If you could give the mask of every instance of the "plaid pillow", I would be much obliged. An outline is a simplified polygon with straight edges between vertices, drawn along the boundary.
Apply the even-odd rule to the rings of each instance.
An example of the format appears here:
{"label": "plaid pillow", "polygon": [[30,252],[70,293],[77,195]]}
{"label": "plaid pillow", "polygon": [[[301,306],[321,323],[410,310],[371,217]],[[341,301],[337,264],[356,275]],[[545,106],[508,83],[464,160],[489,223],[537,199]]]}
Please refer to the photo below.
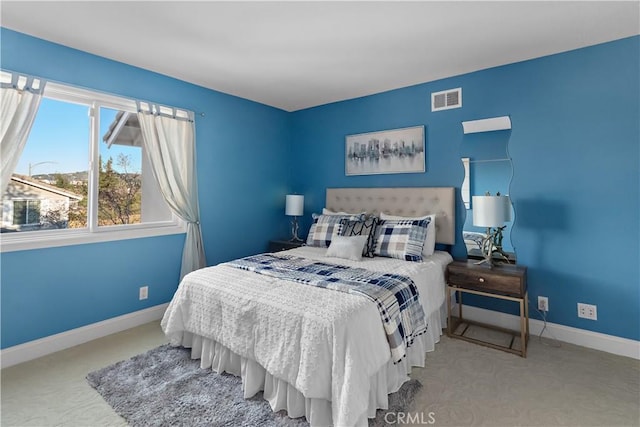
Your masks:
{"label": "plaid pillow", "polygon": [[364,217],[361,215],[351,215],[347,216],[337,215],[323,215],[311,214],[314,221],[310,229],[306,242],[307,246],[323,247],[327,247],[330,245],[332,237],[336,235],[339,235],[342,227],[340,221],[345,218],[351,220],[358,220]]}
{"label": "plaid pillow", "polygon": [[366,235],[368,236],[367,241],[364,247],[362,255],[366,257],[374,257],[376,234],[376,228],[378,224],[378,217],[370,217],[363,220],[349,220],[348,218],[344,218],[340,221],[342,226],[340,233],[341,236],[357,236]]}
{"label": "plaid pillow", "polygon": [[312,213],[312,220],[313,220],[308,233],[306,241],[306,246],[310,246],[310,244],[313,239],[313,235],[315,231],[316,224],[317,218],[319,215],[315,213]]}
{"label": "plaid pillow", "polygon": [[422,251],[430,219],[423,220],[380,220],[379,222],[376,242],[375,247],[375,255],[407,260],[408,261],[422,261]]}
{"label": "plaid pillow", "polygon": [[427,219],[430,220],[428,227],[422,254],[423,258],[433,255],[435,249],[436,231],[435,226],[436,214],[431,214],[423,216],[413,217],[407,217],[391,215],[386,214],[382,211],[380,214],[380,220],[423,220]]}

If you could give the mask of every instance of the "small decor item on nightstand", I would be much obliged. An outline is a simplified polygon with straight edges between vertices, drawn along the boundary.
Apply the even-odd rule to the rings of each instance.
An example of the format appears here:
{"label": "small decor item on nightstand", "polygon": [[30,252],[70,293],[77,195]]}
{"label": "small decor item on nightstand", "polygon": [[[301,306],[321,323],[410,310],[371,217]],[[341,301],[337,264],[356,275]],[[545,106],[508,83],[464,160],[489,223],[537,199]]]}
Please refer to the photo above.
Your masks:
{"label": "small decor item on nightstand", "polygon": [[303,242],[298,236],[298,231],[299,227],[297,217],[303,215],[304,205],[304,195],[286,195],[286,201],[285,214],[288,216],[292,216],[292,242]]}
{"label": "small decor item on nightstand", "polygon": [[498,192],[496,196],[491,196],[489,192],[484,196],[473,196],[473,222],[474,226],[483,227],[487,228],[486,235],[481,244],[481,249],[484,259],[477,264],[488,263],[491,267],[494,263],[494,253],[498,254],[508,262],[508,258],[502,249],[503,231],[505,227],[504,223],[511,220],[511,208],[509,196],[502,196]]}

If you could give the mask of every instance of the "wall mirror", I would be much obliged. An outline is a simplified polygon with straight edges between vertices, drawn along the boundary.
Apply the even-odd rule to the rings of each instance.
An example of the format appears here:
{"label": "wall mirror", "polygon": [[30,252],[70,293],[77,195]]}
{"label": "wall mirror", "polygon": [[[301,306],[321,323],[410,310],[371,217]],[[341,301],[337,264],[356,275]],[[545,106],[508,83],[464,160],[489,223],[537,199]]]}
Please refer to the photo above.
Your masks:
{"label": "wall mirror", "polygon": [[[512,164],[508,151],[508,144],[511,134],[509,118],[505,117],[508,121],[508,128],[504,125],[502,131],[491,127],[467,133],[468,129],[466,125],[461,146],[461,158],[465,172],[464,181],[461,187],[463,201],[465,206],[466,218],[463,227],[463,237],[469,258],[482,259],[481,243],[486,233],[486,228],[475,226],[473,222],[473,196],[482,196],[488,192],[492,195],[508,195],[513,172]],[[511,263],[516,263],[516,254],[511,239],[511,230],[515,216],[511,202],[511,221],[506,222],[503,234],[502,249]],[[462,122],[467,123],[483,122],[483,120],[471,122]]]}

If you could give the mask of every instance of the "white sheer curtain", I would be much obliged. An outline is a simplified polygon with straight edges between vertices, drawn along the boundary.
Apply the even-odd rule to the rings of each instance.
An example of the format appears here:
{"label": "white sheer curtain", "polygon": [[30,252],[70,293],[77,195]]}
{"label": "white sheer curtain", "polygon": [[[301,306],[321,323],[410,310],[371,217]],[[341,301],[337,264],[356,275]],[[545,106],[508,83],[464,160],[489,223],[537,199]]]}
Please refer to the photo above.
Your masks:
{"label": "white sheer curtain", "polygon": [[[13,172],[16,167],[28,138],[29,133],[37,113],[41,101],[44,84],[42,80],[16,74],[11,74],[11,82],[2,82],[0,97],[1,108],[0,125],[0,196],[4,194]],[[3,72],[3,78],[8,74]]]}
{"label": "white sheer curtain", "polygon": [[187,222],[187,231],[185,245],[183,251],[181,271],[181,279],[190,272],[205,266],[206,262],[200,224],[200,219],[197,186],[194,126],[192,118],[175,118],[175,109],[173,117],[160,114],[160,107],[150,106],[150,110],[143,111],[139,106],[138,116],[142,132],[145,151],[149,157],[154,177],[158,181],[160,189],[166,201],[174,213]]}

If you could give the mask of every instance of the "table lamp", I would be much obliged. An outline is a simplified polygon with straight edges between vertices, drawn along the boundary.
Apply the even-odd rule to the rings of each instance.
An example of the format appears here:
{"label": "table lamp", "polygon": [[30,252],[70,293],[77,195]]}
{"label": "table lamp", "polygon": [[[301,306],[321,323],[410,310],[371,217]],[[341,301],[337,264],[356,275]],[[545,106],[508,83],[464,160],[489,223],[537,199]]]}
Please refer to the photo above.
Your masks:
{"label": "table lamp", "polygon": [[486,263],[490,266],[494,265],[493,253],[498,252],[502,254],[502,233],[505,223],[511,220],[511,206],[509,196],[502,196],[498,193],[496,196],[492,196],[487,193],[485,196],[472,196],[473,210],[473,226],[486,227],[486,235],[481,244],[481,249],[484,259],[478,263]]}
{"label": "table lamp", "polygon": [[292,238],[290,241],[295,242],[299,242],[303,241],[298,237],[298,232],[299,226],[297,217],[303,215],[304,205],[304,195],[286,195],[286,199],[285,214],[292,217]]}

